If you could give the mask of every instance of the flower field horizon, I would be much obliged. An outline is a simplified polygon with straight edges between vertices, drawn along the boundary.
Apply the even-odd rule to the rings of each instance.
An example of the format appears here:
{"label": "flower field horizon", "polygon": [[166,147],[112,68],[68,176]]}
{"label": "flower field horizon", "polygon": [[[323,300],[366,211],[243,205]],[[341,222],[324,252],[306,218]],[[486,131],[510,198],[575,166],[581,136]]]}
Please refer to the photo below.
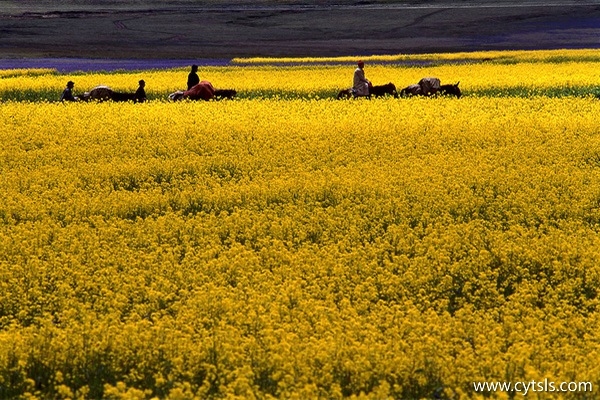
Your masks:
{"label": "flower field horizon", "polygon": [[[213,399],[328,399],[513,398],[519,392],[476,392],[473,382],[586,382],[599,383],[600,195],[599,61],[570,59],[566,50],[560,62],[528,58],[497,63],[489,61],[419,67],[367,65],[365,72],[374,83],[413,83],[423,76],[439,76],[444,84],[459,81],[465,96],[334,101],[335,91],[350,86],[352,70],[345,66],[209,67],[199,73],[218,87],[237,89],[242,95],[232,101],[168,102],[164,96],[185,83],[185,69],[65,75],[46,70],[0,73],[0,245],[0,398]],[[138,79],[147,80],[149,103],[61,103],[54,101],[69,78],[76,82],[76,90],[106,83],[119,90],[133,90]],[[594,398],[589,392],[564,391],[559,398]],[[538,391],[533,398],[556,398],[556,393]]]}

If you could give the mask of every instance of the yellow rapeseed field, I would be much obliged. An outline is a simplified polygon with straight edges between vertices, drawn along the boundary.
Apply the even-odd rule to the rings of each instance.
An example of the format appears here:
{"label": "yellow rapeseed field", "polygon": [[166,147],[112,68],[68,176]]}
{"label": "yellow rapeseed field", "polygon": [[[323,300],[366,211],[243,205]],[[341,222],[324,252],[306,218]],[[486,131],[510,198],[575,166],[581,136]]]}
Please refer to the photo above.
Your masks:
{"label": "yellow rapeseed field", "polygon": [[[592,96],[495,96],[476,93],[481,88],[545,87],[598,86],[597,62],[447,65],[427,68],[369,66],[367,76],[374,80],[413,83],[425,74],[460,82],[471,95],[455,98],[417,98],[340,101],[310,95],[350,86],[351,66],[203,68],[200,76],[219,86],[250,92],[270,91],[270,96],[216,102],[74,103],[38,101],[0,102],[0,398],[215,399],[319,399],[508,398],[519,393],[475,392],[473,382],[591,382],[596,390],[600,377],[600,321],[598,292],[600,288],[600,100]],[[35,79],[0,78],[0,93],[54,86],[58,92],[70,78],[81,88],[103,83],[128,91],[143,77],[157,96],[181,87],[187,72],[183,70],[69,76],[49,73]],[[594,398],[590,393],[562,392],[561,398]],[[277,91],[304,94],[302,98],[278,98]],[[548,398],[552,393],[535,392],[533,398]]]}

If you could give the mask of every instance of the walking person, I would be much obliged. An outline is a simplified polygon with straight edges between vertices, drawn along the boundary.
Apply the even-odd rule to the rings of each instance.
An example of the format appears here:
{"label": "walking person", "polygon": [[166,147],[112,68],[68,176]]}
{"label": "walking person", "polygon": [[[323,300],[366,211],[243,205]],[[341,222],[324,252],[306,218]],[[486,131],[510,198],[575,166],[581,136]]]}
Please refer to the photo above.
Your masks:
{"label": "walking person", "polygon": [[191,70],[191,71],[188,76],[187,85],[187,90],[191,89],[194,86],[201,82],[197,73],[198,69],[198,65],[192,65]]}
{"label": "walking person", "polygon": [[139,86],[134,96],[134,102],[139,103],[147,101],[145,89],[145,83],[144,79],[139,81]]}
{"label": "walking person", "polygon": [[69,81],[66,87],[62,93],[60,100],[61,102],[66,101],[76,101],[79,99],[73,95],[74,82],[73,81]]}

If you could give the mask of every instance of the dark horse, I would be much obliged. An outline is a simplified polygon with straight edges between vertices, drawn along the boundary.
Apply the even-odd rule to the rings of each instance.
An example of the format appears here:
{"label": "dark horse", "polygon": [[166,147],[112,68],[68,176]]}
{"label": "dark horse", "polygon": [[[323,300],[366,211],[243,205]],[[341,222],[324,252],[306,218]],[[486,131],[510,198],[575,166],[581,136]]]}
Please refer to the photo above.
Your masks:
{"label": "dark horse", "polygon": [[441,95],[451,96],[455,96],[458,98],[460,98],[462,94],[460,89],[458,86],[460,82],[455,83],[457,84],[440,85],[440,90],[437,92]]}
{"label": "dark horse", "polygon": [[233,89],[217,89],[216,88],[214,97],[216,100],[223,99],[232,99],[237,95],[237,91]]}
{"label": "dark horse", "polygon": [[95,87],[89,91],[79,96],[80,100],[85,101],[104,101],[111,100],[117,102],[124,102],[131,101],[138,102],[142,100],[136,97],[136,93],[127,93],[117,92],[113,91],[110,87],[101,85]]}
{"label": "dark horse", "polygon": [[[378,97],[382,97],[388,95],[395,96],[393,97],[398,98],[398,94],[396,88],[394,84],[390,82],[389,84],[375,86],[371,85],[369,87],[369,95],[365,97],[370,98],[371,96]],[[350,87],[349,89],[345,89],[339,92],[336,99],[348,99],[353,97],[352,90]]]}
{"label": "dark horse", "polygon": [[129,93],[113,92],[112,95],[111,100],[114,101],[118,102],[131,101],[137,102],[138,100],[136,97],[136,93]]}

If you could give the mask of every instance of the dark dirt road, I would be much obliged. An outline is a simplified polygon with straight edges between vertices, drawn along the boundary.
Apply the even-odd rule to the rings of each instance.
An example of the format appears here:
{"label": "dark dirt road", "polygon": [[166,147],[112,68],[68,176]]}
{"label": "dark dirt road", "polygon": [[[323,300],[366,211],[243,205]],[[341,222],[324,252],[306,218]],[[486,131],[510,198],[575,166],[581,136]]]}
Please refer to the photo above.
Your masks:
{"label": "dark dirt road", "polygon": [[366,4],[349,6],[305,7],[292,5],[255,7],[186,7],[178,9],[116,10],[84,10],[61,12],[35,12],[0,14],[0,58],[21,57],[202,58],[223,58],[251,56],[329,56],[518,49],[600,48],[600,1],[580,3],[568,2],[489,5],[473,3],[458,5],[452,3],[416,6]]}

